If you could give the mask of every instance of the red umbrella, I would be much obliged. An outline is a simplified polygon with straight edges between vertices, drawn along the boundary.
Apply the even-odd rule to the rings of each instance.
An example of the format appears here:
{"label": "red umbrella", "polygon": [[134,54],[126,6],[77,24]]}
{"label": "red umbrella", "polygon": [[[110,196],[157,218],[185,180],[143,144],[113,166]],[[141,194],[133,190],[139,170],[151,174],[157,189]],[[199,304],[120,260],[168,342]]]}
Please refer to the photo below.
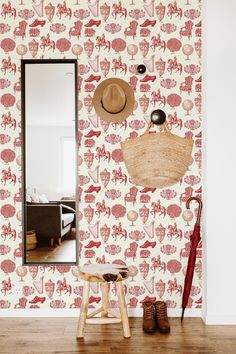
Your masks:
{"label": "red umbrella", "polygon": [[188,262],[187,270],[185,278],[184,289],[182,300],[182,311],[181,322],[183,321],[184,313],[189,297],[189,296],[191,289],[193,276],[194,272],[196,257],[196,249],[201,238],[200,235],[200,222],[202,207],[202,201],[197,197],[191,197],[187,200],[186,205],[187,209],[189,209],[190,202],[193,200],[197,201],[199,205],[197,219],[193,232],[190,238],[191,240],[191,247],[189,255]]}

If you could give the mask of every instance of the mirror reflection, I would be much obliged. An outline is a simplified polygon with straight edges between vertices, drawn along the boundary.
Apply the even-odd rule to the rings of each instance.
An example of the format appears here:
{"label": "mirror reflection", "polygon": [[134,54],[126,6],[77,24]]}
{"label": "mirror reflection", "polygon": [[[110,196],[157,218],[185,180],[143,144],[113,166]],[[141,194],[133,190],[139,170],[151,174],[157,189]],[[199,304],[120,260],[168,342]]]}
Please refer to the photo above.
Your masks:
{"label": "mirror reflection", "polygon": [[25,190],[24,241],[24,263],[75,263],[77,259],[76,254],[76,172],[77,168],[76,159],[76,106],[75,102],[76,94],[76,61],[27,61],[22,61],[23,93],[24,130],[25,170],[24,186]]}

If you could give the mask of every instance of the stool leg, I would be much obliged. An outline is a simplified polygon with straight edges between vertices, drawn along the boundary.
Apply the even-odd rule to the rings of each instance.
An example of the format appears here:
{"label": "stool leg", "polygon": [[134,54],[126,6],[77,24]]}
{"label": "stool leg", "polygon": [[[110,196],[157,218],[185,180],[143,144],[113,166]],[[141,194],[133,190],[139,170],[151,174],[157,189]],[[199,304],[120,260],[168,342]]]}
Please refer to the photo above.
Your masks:
{"label": "stool leg", "polygon": [[[102,305],[104,309],[107,309],[109,304],[109,298],[108,294],[109,286],[107,282],[103,283],[101,283],[102,291]],[[103,310],[101,314],[101,317],[108,317],[108,312],[105,310]]]}
{"label": "stool leg", "polygon": [[88,310],[89,292],[90,288],[89,283],[89,281],[85,281],[84,284],[83,290],[83,294],[82,301],[80,309],[80,316],[77,331],[77,338],[83,338],[83,332],[86,320]]}
{"label": "stool leg", "polygon": [[124,337],[126,338],[130,338],[131,336],[129,324],[127,309],[124,293],[122,281],[116,283],[117,289],[118,298],[121,315],[121,318],[123,327]]}

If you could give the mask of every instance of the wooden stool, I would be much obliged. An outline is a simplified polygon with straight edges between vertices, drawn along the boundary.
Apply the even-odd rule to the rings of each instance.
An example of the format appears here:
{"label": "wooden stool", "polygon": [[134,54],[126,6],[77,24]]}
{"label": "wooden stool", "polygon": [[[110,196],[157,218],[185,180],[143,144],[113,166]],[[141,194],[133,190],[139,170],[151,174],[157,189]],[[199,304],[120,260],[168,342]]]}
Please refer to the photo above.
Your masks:
{"label": "wooden stool", "polygon": [[[124,293],[122,280],[128,278],[128,268],[113,264],[91,264],[80,268],[79,277],[84,280],[83,294],[82,303],[80,309],[80,315],[77,333],[77,338],[83,338],[83,331],[86,323],[95,324],[99,324],[118,323],[122,322],[124,337],[127,338],[131,337],[127,310]],[[96,282],[101,283],[102,291],[102,306],[88,315],[88,306],[89,298],[90,282]],[[108,282],[116,282],[117,292],[120,311],[120,317],[113,310],[109,309],[109,291]],[[93,317],[101,312],[101,317]],[[113,317],[108,317],[109,314]]]}

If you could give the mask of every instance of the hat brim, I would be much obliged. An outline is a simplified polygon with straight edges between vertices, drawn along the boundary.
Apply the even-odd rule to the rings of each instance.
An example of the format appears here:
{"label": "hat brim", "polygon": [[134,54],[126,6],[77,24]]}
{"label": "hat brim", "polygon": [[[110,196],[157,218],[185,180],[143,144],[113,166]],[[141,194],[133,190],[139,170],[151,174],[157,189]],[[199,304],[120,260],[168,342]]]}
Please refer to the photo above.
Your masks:
{"label": "hat brim", "polygon": [[[134,108],[135,101],[133,89],[131,87],[127,82],[121,79],[115,78],[108,78],[110,79],[103,80],[97,87],[94,93],[93,100],[93,102],[94,108],[98,116],[102,119],[108,122],[116,122],[118,123],[123,121],[133,112]],[[126,103],[122,111],[118,113],[113,114],[106,111],[102,105],[102,98],[103,92],[106,87],[113,83],[114,83],[120,86],[123,90],[125,94],[126,98]]]}

